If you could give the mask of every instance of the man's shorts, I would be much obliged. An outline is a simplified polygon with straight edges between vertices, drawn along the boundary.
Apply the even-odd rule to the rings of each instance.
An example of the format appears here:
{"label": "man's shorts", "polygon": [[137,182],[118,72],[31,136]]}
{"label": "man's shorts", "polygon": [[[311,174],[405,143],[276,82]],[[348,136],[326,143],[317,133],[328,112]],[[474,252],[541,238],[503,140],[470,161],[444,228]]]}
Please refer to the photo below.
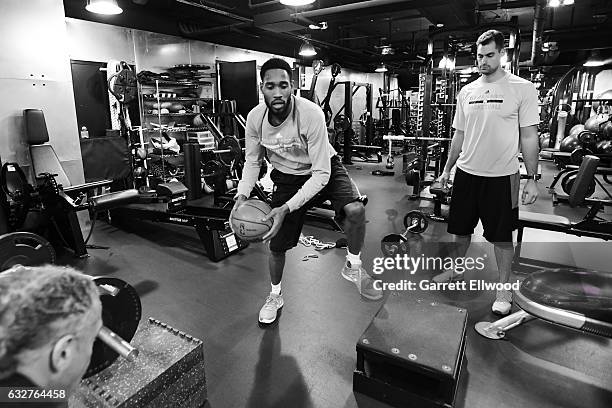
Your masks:
{"label": "man's shorts", "polygon": [[[350,178],[347,171],[337,155],[331,159],[331,172],[328,184],[312,199],[300,208],[286,215],[283,224],[276,236],[271,239],[270,250],[278,252],[282,252],[297,246],[307,210],[314,205],[320,204],[326,200],[330,200],[338,218],[343,219],[345,205],[358,200],[360,196],[356,187]],[[275,169],[270,174],[274,187],[271,204],[273,208],[280,207],[293,197],[302,186],[310,177],[310,175],[294,175],[283,173]]]}
{"label": "man's shorts", "polygon": [[472,235],[475,227],[480,219],[483,225],[485,239],[493,243],[512,242],[512,232],[517,228],[518,220],[518,198],[520,182],[520,174],[497,177],[488,177],[473,175],[457,168],[453,184],[447,232],[452,234],[461,235]]}

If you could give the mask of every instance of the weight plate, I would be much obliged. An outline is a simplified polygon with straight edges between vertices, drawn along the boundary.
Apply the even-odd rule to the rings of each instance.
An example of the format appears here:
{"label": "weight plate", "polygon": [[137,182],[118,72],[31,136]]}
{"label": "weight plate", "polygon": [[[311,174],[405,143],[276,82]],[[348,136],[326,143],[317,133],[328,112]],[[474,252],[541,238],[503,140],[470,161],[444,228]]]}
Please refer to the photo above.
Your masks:
{"label": "weight plate", "polygon": [[[577,177],[577,172],[572,172],[564,177],[561,182],[562,190],[569,196],[571,192],[574,183]],[[595,191],[596,185],[595,181],[591,179],[586,195],[587,198],[593,195]]]}
{"label": "weight plate", "polygon": [[[140,299],[135,289],[130,285],[121,279],[109,277],[98,277],[93,280],[97,286],[108,286],[119,290],[116,295],[104,293],[99,296],[102,303],[102,318],[104,326],[111,330],[127,342],[131,341],[136,331],[141,318],[142,311]],[[117,359],[118,354],[99,339],[96,339],[93,346],[93,350],[89,365],[83,378],[89,377],[101,371],[112,364]]]}
{"label": "weight plate", "polygon": [[234,136],[224,136],[219,142],[218,146],[218,150],[231,150],[227,153],[219,153],[219,158],[221,163],[229,167],[232,163],[234,161],[241,164],[244,161],[242,157],[242,150],[238,141]]}
{"label": "weight plate", "polygon": [[8,269],[15,265],[34,266],[54,263],[56,258],[54,250],[52,246],[47,240],[40,236],[29,232],[15,232],[0,236],[0,272]]}
{"label": "weight plate", "polygon": [[202,175],[207,185],[213,187],[217,179],[225,173],[226,169],[219,161],[214,160],[210,160],[205,163],[202,167]]}
{"label": "weight plate", "polygon": [[397,254],[404,253],[405,249],[404,242],[407,240],[402,235],[398,234],[389,234],[381,239],[381,249],[382,253],[386,256],[392,257]]}
{"label": "weight plate", "polygon": [[578,140],[583,144],[592,144],[596,142],[597,136],[596,134],[587,130],[583,131],[578,134]]}
{"label": "weight plate", "polygon": [[345,131],[349,129],[351,125],[350,121],[347,116],[346,116],[342,114],[338,114],[334,119],[334,129],[336,129],[336,131]]}
{"label": "weight plate", "polygon": [[570,159],[572,163],[579,166],[582,162],[584,156],[593,154],[590,149],[579,147],[572,151],[571,156],[570,154]]}
{"label": "weight plate", "polygon": [[424,214],[416,209],[412,211],[408,212],[404,218],[404,225],[407,229],[413,227],[409,231],[413,233],[422,233],[427,229],[428,225],[428,221]]}

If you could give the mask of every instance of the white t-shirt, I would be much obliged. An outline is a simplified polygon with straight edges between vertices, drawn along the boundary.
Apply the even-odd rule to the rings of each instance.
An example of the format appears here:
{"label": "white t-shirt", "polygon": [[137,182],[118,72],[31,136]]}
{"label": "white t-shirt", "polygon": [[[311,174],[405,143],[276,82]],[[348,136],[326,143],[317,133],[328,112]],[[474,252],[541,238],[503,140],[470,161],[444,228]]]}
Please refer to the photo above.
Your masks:
{"label": "white t-shirt", "polygon": [[290,212],[294,211],[302,206],[312,198],[327,185],[331,172],[331,163],[330,158],[337,154],[329,141],[325,119],[322,109],[314,103],[304,98],[292,96],[291,112],[284,122],[277,126],[271,125],[268,119],[268,110],[265,103],[261,103],[251,110],[247,117],[245,136],[245,162],[242,177],[237,189],[237,195],[242,194],[248,197],[257,180],[261,163],[266,152],[272,167],[283,173],[297,175],[312,175],[295,195],[287,202]]}
{"label": "white t-shirt", "polygon": [[454,128],[464,132],[464,139],[457,163],[458,167],[468,173],[481,176],[494,177],[514,174],[519,171],[519,127],[526,127],[539,124],[538,95],[535,87],[531,82],[507,72],[504,77],[493,83],[483,82],[482,77],[462,88],[457,97],[457,108],[453,123]]}

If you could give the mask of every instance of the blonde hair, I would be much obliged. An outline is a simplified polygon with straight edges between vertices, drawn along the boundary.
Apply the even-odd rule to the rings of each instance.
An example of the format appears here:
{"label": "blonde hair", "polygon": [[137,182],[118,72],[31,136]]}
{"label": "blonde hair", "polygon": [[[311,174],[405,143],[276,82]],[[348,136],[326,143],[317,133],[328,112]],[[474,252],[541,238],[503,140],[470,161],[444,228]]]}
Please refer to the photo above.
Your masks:
{"label": "blonde hair", "polygon": [[17,357],[22,351],[36,349],[65,333],[67,325],[80,326],[82,318],[91,308],[95,299],[99,296],[96,285],[90,277],[71,268],[48,265],[36,267],[24,267],[20,265],[0,273],[0,379],[13,375],[17,366]]}

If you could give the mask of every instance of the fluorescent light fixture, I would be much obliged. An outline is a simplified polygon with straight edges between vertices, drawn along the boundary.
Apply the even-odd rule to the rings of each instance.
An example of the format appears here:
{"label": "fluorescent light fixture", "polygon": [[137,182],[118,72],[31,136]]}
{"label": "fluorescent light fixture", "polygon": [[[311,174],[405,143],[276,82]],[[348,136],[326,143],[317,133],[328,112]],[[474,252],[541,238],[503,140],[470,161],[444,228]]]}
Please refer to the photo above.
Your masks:
{"label": "fluorescent light fixture", "polygon": [[314,30],[326,30],[328,27],[327,21],[326,23],[325,21],[318,24],[309,24],[309,29]]}
{"label": "fluorescent light fixture", "polygon": [[569,6],[574,4],[576,2],[573,0],[548,0],[548,6],[551,7]]}
{"label": "fluorescent light fixture", "polygon": [[597,67],[605,65],[606,61],[603,60],[600,55],[598,51],[592,51],[591,55],[583,65],[583,66],[588,67]]}
{"label": "fluorescent light fixture", "polygon": [[308,57],[315,56],[317,53],[315,49],[310,42],[306,41],[304,41],[300,48],[299,53],[300,56]]}
{"label": "fluorescent light fixture", "polygon": [[375,72],[383,73],[389,71],[384,63],[381,63],[375,70]]}
{"label": "fluorescent light fixture", "polygon": [[381,50],[381,54],[384,55],[392,55],[396,52],[395,51],[392,47],[388,46],[384,46]]}
{"label": "fluorescent light fixture", "polygon": [[296,7],[301,6],[308,5],[314,3],[315,0],[280,0],[280,3],[284,5]]}
{"label": "fluorescent light fixture", "polygon": [[111,15],[121,14],[123,10],[117,4],[116,0],[87,0],[86,9],[87,11],[98,14]]}
{"label": "fluorescent light fixture", "polygon": [[455,60],[452,58],[442,57],[438,65],[438,68],[443,69],[445,69],[454,70],[455,66]]}

